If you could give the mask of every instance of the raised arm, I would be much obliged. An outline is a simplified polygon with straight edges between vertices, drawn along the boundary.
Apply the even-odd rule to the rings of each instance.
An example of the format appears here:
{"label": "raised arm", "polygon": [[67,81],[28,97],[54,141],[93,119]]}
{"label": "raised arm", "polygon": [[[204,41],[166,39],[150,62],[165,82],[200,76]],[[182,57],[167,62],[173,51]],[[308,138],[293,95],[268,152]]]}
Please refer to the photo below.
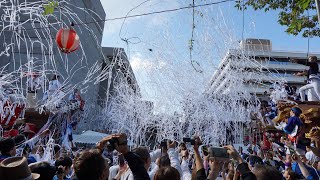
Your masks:
{"label": "raised arm", "polygon": [[202,158],[201,158],[199,150],[199,145],[201,145],[201,141],[199,137],[195,137],[195,144],[193,148],[194,148],[194,153],[196,165],[196,180],[205,180],[207,179],[204,167],[203,166]]}

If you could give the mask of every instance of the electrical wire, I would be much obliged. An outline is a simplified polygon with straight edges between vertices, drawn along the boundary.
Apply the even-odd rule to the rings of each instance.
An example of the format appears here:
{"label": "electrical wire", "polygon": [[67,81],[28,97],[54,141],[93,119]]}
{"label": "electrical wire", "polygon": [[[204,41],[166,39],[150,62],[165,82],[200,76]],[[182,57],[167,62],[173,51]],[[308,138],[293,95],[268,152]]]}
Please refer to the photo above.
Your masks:
{"label": "electrical wire", "polygon": [[[126,17],[123,21],[119,32],[119,38],[126,43],[127,47],[128,57],[130,60],[130,50],[129,43],[136,44],[140,43],[141,41],[142,40],[138,37],[135,37],[125,38],[121,36],[122,30],[125,22],[130,13],[134,10],[138,8],[144,4],[148,2],[150,2],[150,0],[146,0],[144,1],[138,5],[134,7],[129,11],[128,12],[126,15]],[[137,39],[140,40],[136,43],[131,42],[130,39]]]}
{"label": "electrical wire", "polygon": [[195,23],[195,0],[193,0],[192,7],[193,7],[192,10],[193,14],[192,12],[192,29],[190,43],[190,48],[189,46],[190,53],[189,51],[190,62],[192,66],[196,72],[202,73],[203,71],[196,68],[194,64],[195,62],[200,68],[200,66],[199,62],[198,62],[194,60],[193,61],[192,50],[193,52],[194,39]]}
{"label": "electrical wire", "polygon": [[129,11],[128,12],[125,17],[122,24],[120,29],[119,34],[120,39],[126,42],[128,42],[128,39],[126,39],[122,37],[121,36],[122,30],[125,22],[130,13],[134,10],[138,8],[144,4],[150,1],[151,0],[147,0],[145,1],[144,1],[138,5],[133,8]]}
{"label": "electrical wire", "polygon": [[[145,16],[164,13],[173,12],[181,10],[194,8],[201,7],[209,6],[214,5],[220,4],[228,2],[233,2],[236,0],[224,0],[216,2],[202,4],[196,5],[191,5],[178,8],[164,10],[160,11],[156,11],[145,13],[133,15],[113,18],[98,20],[88,22],[78,23],[74,23],[74,26],[89,24],[95,23],[102,22],[112,21],[125,19],[130,18],[140,17]],[[30,30],[39,29],[52,28],[54,28],[50,26],[45,27],[36,28],[28,29],[20,29],[25,31]],[[16,30],[2,30],[5,31],[18,31]],[[62,22],[57,22],[58,24]]]}

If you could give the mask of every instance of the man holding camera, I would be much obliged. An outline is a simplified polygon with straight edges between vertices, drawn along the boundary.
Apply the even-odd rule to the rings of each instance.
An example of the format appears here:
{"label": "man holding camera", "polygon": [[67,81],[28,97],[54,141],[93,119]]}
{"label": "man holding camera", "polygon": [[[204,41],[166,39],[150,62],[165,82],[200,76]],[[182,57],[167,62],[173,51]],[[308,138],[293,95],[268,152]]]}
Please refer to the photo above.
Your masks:
{"label": "man holding camera", "polygon": [[149,175],[147,171],[147,166],[151,166],[150,165],[149,161],[151,161],[150,157],[140,158],[140,156],[133,152],[129,151],[129,149],[127,143],[127,138],[126,134],[121,133],[123,134],[115,134],[108,136],[104,138],[98,143],[97,144],[97,149],[99,149],[101,153],[102,153],[106,145],[108,145],[115,149],[124,156],[125,160],[126,160],[135,180],[146,180],[150,179]]}
{"label": "man holding camera", "polygon": [[[205,170],[199,150],[199,147],[202,143],[199,137],[195,136],[193,140],[194,143],[192,143],[194,151],[195,157],[196,169],[195,167],[196,173],[196,179],[199,180],[216,179],[218,176],[221,169],[223,163],[229,161],[231,157],[232,158],[240,164],[237,167],[237,171],[236,175],[238,172],[242,179],[247,180],[255,180],[257,179],[255,175],[253,174],[249,168],[247,163],[243,161],[241,157],[238,152],[237,152],[233,146],[229,145],[222,148],[217,148],[209,147],[208,151],[209,165],[211,170],[207,177]],[[226,154],[228,157],[227,159],[225,156]]]}

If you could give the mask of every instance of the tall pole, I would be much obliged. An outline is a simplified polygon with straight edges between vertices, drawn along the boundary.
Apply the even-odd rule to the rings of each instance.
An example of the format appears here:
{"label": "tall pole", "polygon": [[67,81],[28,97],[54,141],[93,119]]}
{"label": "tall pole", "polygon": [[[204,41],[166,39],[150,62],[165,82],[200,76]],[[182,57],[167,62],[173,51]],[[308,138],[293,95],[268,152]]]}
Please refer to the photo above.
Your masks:
{"label": "tall pole", "polygon": [[319,27],[320,25],[320,0],[315,0],[316,4],[317,15],[318,17]]}

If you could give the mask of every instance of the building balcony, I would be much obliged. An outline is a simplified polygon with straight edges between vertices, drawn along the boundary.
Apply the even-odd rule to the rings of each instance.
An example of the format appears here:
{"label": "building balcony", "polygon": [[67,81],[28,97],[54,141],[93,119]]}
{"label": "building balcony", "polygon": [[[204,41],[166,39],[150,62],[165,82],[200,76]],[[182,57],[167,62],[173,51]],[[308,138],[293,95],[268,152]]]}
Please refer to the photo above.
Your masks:
{"label": "building balcony", "polygon": [[312,55],[317,56],[320,60],[320,52],[316,52],[310,53],[295,51],[278,51],[274,50],[270,51],[256,50],[244,50],[234,49],[230,49],[228,53],[228,54],[239,55],[240,53],[245,54],[249,56],[269,57],[278,58],[286,58],[291,57],[289,58],[303,59],[307,59],[308,55]]}
{"label": "building balcony", "polygon": [[253,68],[251,69],[257,68],[275,70],[280,70],[293,71],[297,72],[298,71],[302,71],[308,68],[307,67],[307,66],[299,64],[288,62],[283,62],[273,61],[269,60],[271,61],[259,62],[255,63],[257,64],[252,63],[248,64],[241,63],[243,64],[241,66],[244,68]]}
{"label": "building balcony", "polygon": [[[285,82],[293,84],[297,84],[304,85],[306,80],[306,77],[295,76],[290,74],[273,73],[259,74],[255,73],[251,72],[253,73],[247,73],[235,75],[229,75],[225,78],[219,81],[215,81],[213,86],[209,87],[209,92],[219,93],[220,92],[224,92],[229,88],[234,85],[231,84],[234,83],[238,83],[251,82],[255,84],[256,83],[264,83],[269,84],[276,81],[281,82]],[[269,89],[269,87],[265,87],[253,85],[244,85],[248,87],[247,90],[251,93],[260,93],[264,92]],[[240,85],[236,87],[240,87]]]}
{"label": "building balcony", "polygon": [[246,76],[244,76],[244,80],[247,81],[254,81],[269,82],[282,81],[286,81],[287,83],[304,84],[307,78],[303,76],[296,76],[291,74],[275,73],[263,73],[259,74],[255,73],[250,73]]}

